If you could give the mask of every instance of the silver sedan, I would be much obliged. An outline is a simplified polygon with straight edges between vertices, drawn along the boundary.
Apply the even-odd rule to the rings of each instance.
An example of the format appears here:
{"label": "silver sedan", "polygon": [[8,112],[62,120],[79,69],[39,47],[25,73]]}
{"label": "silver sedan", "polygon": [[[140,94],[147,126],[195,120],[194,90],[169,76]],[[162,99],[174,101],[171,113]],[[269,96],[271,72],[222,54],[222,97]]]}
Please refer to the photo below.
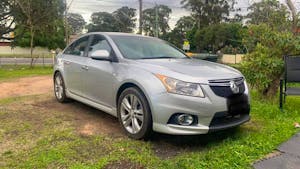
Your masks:
{"label": "silver sedan", "polygon": [[249,113],[250,109],[248,89],[244,76],[239,71],[224,65],[189,58],[183,52],[167,42],[156,38],[124,33],[89,33],[79,38],[71,44],[60,54],[56,57],[54,69],[54,92],[58,101],[62,103],[72,99],[82,102],[117,117],[126,134],[131,138],[138,139],[149,137],[153,131],[170,134],[182,135],[205,134],[209,132],[235,127],[250,120]]}

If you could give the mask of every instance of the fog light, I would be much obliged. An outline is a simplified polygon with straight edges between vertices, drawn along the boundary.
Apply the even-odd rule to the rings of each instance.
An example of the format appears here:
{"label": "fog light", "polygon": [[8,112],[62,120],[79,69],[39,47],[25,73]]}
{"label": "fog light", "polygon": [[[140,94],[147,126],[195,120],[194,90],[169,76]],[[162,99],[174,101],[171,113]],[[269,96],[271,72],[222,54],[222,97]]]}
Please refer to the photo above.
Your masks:
{"label": "fog light", "polygon": [[184,114],[179,115],[177,116],[177,120],[178,124],[187,126],[192,124],[194,121],[194,119],[192,115]]}

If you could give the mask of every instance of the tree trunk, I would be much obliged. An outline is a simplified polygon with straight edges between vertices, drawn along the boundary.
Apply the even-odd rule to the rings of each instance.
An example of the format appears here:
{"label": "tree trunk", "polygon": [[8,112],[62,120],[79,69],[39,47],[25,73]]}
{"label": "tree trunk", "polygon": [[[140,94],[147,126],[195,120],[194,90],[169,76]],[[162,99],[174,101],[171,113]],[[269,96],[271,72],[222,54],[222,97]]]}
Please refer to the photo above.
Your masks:
{"label": "tree trunk", "polygon": [[291,0],[286,0],[287,5],[290,10],[292,14],[293,24],[292,26],[292,30],[296,35],[297,31],[297,27],[298,23],[297,12],[295,6]]}
{"label": "tree trunk", "polygon": [[33,29],[33,26],[31,26],[30,29],[31,34],[30,47],[30,52],[31,60],[30,67],[32,68],[33,67],[34,59],[33,55],[34,45],[34,33],[35,33]]}
{"label": "tree trunk", "polygon": [[280,82],[280,78],[278,78],[274,80],[273,81],[267,89],[263,92],[264,96],[268,97],[266,98],[271,98],[275,97],[278,91],[279,84]]}

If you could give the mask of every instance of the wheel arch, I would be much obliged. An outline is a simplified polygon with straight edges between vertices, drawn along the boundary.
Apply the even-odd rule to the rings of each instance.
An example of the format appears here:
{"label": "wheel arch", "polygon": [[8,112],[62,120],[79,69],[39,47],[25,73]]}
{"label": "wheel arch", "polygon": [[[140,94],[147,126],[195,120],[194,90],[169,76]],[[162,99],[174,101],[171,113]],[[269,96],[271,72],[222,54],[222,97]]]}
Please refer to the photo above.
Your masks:
{"label": "wheel arch", "polygon": [[118,89],[118,91],[117,91],[115,99],[116,107],[118,110],[118,100],[122,92],[128,88],[133,87],[134,87],[141,91],[142,93],[145,97],[150,109],[150,112],[153,119],[152,107],[151,105],[151,101],[147,93],[143,87],[137,83],[133,82],[124,82]]}
{"label": "wheel arch", "polygon": [[132,87],[134,87],[140,90],[145,96],[148,102],[149,103],[147,95],[143,89],[138,85],[136,83],[130,82],[126,82],[122,84],[118,89],[115,100],[117,106],[118,102],[118,100],[122,92],[126,89]]}
{"label": "wheel arch", "polygon": [[53,74],[53,80],[58,72],[59,73],[62,75],[62,74],[59,70],[55,70]]}

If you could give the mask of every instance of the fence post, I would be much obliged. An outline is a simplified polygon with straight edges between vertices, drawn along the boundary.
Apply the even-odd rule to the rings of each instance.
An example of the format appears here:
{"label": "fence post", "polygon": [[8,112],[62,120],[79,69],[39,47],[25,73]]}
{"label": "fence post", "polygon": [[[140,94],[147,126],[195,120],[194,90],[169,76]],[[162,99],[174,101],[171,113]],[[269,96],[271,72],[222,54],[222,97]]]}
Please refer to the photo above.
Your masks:
{"label": "fence post", "polygon": [[235,54],[235,65],[237,62],[237,54]]}
{"label": "fence post", "polygon": [[55,59],[56,51],[52,50],[51,52],[52,58],[52,65],[53,67],[55,63]]}
{"label": "fence post", "polygon": [[17,65],[17,57],[14,58],[15,62],[15,68]]}
{"label": "fence post", "polygon": [[43,67],[45,67],[44,57],[44,53],[42,54],[43,60]]}

